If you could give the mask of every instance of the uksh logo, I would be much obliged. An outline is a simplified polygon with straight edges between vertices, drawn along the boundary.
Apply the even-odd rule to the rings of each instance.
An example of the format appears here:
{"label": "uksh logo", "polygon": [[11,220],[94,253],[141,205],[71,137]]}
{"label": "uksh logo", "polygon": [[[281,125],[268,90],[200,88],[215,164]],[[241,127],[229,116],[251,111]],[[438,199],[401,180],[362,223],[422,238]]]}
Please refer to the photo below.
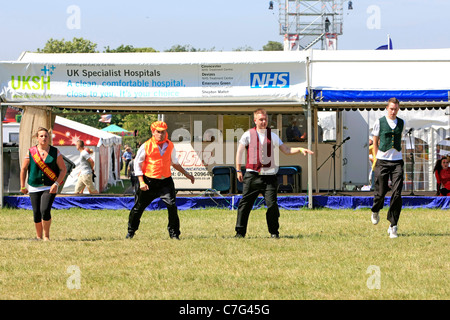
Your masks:
{"label": "uksh logo", "polygon": [[290,82],[290,76],[289,72],[262,72],[258,73],[250,73],[250,84],[251,88],[289,88]]}
{"label": "uksh logo", "polygon": [[50,90],[50,75],[53,75],[54,71],[56,67],[52,65],[51,67],[44,66],[41,70],[43,74],[38,76],[19,76],[21,75],[16,76],[12,75],[11,78],[11,84],[13,89],[16,90],[20,89],[27,90],[25,89],[32,90]]}

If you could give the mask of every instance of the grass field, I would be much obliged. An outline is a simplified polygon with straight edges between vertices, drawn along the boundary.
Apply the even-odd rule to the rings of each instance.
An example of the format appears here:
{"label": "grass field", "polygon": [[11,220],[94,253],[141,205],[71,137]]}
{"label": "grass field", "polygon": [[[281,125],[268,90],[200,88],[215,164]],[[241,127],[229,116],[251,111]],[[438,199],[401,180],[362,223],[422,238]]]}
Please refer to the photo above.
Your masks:
{"label": "grass field", "polygon": [[169,239],[166,229],[167,211],[144,212],[140,229],[133,240],[125,240],[128,211],[74,210],[52,210],[53,220],[50,242],[33,241],[34,231],[31,211],[3,208],[0,212],[0,299],[214,299],[251,300],[338,299],[450,299],[449,268],[450,212],[439,210],[402,210],[398,239],[390,239],[387,235],[388,223],[385,219],[385,211],[381,212],[382,221],[376,226],[371,224],[368,210],[319,210],[281,211],[280,224],[280,239],[271,239],[267,231],[264,210],[254,210],[250,216],[248,233],[245,239],[234,239],[235,211],[217,209],[180,211],[181,227],[181,241]]}

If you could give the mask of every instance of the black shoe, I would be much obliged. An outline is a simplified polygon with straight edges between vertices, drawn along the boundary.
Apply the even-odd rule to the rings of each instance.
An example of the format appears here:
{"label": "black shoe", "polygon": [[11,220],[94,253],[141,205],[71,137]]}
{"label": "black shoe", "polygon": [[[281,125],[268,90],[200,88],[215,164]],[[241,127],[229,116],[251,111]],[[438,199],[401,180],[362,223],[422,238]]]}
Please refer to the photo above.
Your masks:
{"label": "black shoe", "polygon": [[126,236],[126,239],[132,239],[134,237],[135,233],[133,232],[128,232]]}
{"label": "black shoe", "polygon": [[245,235],[238,233],[236,233],[235,238],[244,238],[245,236]]}
{"label": "black shoe", "polygon": [[279,234],[271,234],[271,238],[274,238],[279,239]]}
{"label": "black shoe", "polygon": [[167,227],[170,239],[173,239],[180,240],[179,236],[181,232],[180,231],[179,229],[175,229]]}

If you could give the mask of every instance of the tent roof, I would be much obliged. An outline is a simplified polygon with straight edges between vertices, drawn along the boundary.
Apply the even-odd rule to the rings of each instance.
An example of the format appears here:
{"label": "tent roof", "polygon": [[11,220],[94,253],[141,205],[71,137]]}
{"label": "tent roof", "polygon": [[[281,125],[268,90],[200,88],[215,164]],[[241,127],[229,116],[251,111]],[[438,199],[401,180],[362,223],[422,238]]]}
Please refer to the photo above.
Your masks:
{"label": "tent roof", "polygon": [[114,124],[112,124],[108,126],[100,130],[103,130],[101,131],[112,132],[129,132],[129,131],[118,126]]}
{"label": "tent roof", "polygon": [[[122,143],[122,138],[118,136],[95,128],[81,123],[58,116],[56,116],[53,131],[54,136],[52,141],[56,145],[75,145],[77,140],[84,140],[86,145],[94,145],[98,147],[102,145],[109,146],[114,144],[119,145]],[[88,139],[90,141],[86,143]]]}
{"label": "tent roof", "polygon": [[288,52],[272,51],[234,51],[232,52],[168,52],[146,53],[65,53],[61,54],[53,53],[39,53],[25,52],[19,57],[18,61],[22,62],[43,63],[69,63],[74,65],[79,64],[87,65],[87,63],[105,65],[113,63],[116,64],[159,65],[207,64],[256,63],[273,63],[296,62],[305,62],[306,52],[292,51]]}
{"label": "tent roof", "polygon": [[361,109],[376,108],[384,108],[388,99],[394,97],[399,98],[401,107],[417,108],[430,107],[444,108],[449,105],[450,87],[450,80],[448,76],[450,69],[450,49],[434,49],[430,50],[357,50],[327,51],[313,50],[311,57],[311,85],[314,102],[320,108],[357,108]]}
{"label": "tent roof", "polygon": [[[50,54],[25,52],[17,61],[0,61],[0,76],[3,72],[5,78],[0,89],[3,104],[18,106],[50,106],[60,109],[73,109],[100,110],[122,112],[178,112],[183,111],[228,113],[243,112],[248,113],[258,107],[289,112],[293,112],[304,104],[306,81],[305,69],[307,52],[279,52],[258,51],[254,52],[122,53],[96,53]],[[27,79],[38,77],[43,73],[51,73],[51,89],[43,98],[30,95]],[[17,75],[14,82],[7,83],[11,75]],[[23,74],[27,74],[25,78],[17,78]],[[254,91],[252,83],[259,89]],[[25,81],[24,87],[21,81]]]}
{"label": "tent roof", "polygon": [[[248,87],[248,80],[243,81],[242,75],[248,76],[254,65],[260,64],[260,68],[271,66],[266,72],[280,71],[278,67],[283,66],[291,73],[304,78],[296,80],[295,90],[286,95],[279,90],[268,95],[258,96],[258,92],[269,91],[252,88],[243,99],[239,96],[205,98],[201,95],[194,97],[186,96],[182,99],[163,98],[141,100],[133,99],[88,99],[77,101],[38,100],[29,102],[11,101],[10,105],[50,105],[56,108],[83,109],[89,110],[96,109],[121,112],[134,111],[234,113],[249,112],[256,107],[264,107],[270,112],[295,112],[307,103],[303,99],[307,86],[307,75],[313,104],[318,110],[348,109],[375,109],[384,108],[387,100],[395,95],[401,102],[401,107],[410,109],[445,108],[450,105],[450,56],[450,49],[414,49],[410,50],[344,50],[328,51],[318,50],[283,52],[206,52],[184,53],[87,53],[59,54],[25,53],[15,62],[2,62],[4,66],[11,64],[27,64],[42,68],[42,64],[53,64],[69,73],[71,68],[99,66],[107,72],[111,66],[127,65],[133,68],[146,69],[175,68],[172,77],[198,76],[198,81],[202,82],[200,73],[191,71],[190,66],[218,65],[238,64],[241,71],[233,76],[241,82],[235,84],[236,93]],[[130,91],[129,87],[120,87]],[[294,86],[291,79],[291,90]]]}

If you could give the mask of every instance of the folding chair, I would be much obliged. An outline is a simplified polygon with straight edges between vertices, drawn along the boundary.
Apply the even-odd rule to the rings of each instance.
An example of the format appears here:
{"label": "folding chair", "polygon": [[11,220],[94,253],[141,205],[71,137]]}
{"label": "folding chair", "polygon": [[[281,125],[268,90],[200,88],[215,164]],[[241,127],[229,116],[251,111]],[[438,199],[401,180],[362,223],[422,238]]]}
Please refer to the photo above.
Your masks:
{"label": "folding chair", "polygon": [[296,192],[297,188],[296,189],[297,183],[296,182],[297,169],[294,167],[290,167],[280,166],[277,174],[278,182],[278,192],[281,193],[292,193]]}
{"label": "folding chair", "polygon": [[236,180],[235,176],[236,176],[235,168],[230,166],[216,166],[212,168],[212,189],[213,189],[221,193],[234,193],[236,189],[235,184],[236,186]]}

